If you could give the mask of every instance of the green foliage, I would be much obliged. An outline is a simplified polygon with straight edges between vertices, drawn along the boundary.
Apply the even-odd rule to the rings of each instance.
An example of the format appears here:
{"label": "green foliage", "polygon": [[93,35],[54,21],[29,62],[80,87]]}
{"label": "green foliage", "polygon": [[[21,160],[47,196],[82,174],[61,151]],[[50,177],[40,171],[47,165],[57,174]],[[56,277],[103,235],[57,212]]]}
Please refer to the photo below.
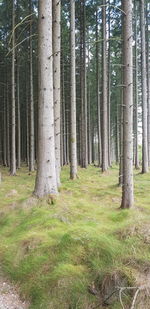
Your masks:
{"label": "green foliage", "polygon": [[[55,309],[62,308],[66,309],[73,308],[84,309],[93,304],[97,304],[97,299],[88,292],[88,286],[97,279],[101,284],[105,275],[121,269],[124,274],[129,277],[129,281],[133,282],[133,269],[128,261],[137,261],[142,264],[150,260],[149,249],[143,241],[144,235],[131,232],[131,227],[140,231],[141,222],[146,225],[150,217],[149,204],[150,195],[149,190],[149,175],[135,174],[135,190],[136,208],[132,210],[119,211],[121,190],[118,186],[118,170],[115,166],[105,175],[101,174],[99,170],[92,166],[85,170],[79,169],[79,178],[74,182],[70,181],[68,175],[68,168],[63,168],[62,177],[62,184],[59,196],[54,205],[50,205],[44,200],[33,205],[29,198],[33,190],[34,174],[29,176],[25,168],[18,171],[18,177],[8,177],[6,169],[2,170],[3,178],[0,195],[1,200],[0,213],[0,234],[1,238],[0,249],[0,259],[4,272],[20,284],[22,293],[31,300],[31,308],[50,308]],[[111,308],[119,308],[118,302]]]}

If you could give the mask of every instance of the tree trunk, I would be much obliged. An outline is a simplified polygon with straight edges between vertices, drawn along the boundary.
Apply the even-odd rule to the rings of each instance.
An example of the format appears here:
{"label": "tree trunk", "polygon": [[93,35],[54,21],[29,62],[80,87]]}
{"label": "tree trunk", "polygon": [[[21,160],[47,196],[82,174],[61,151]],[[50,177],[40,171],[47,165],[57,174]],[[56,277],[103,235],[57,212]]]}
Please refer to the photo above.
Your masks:
{"label": "tree trunk", "polygon": [[132,35],[132,0],[122,0],[123,9],[124,13],[123,20],[123,75],[123,84],[125,85],[123,91],[123,106],[124,110],[123,115],[123,178],[122,195],[122,199],[121,208],[128,208],[132,207],[134,202],[133,191],[133,143],[132,139],[133,129],[133,74],[132,67],[133,69],[132,48],[132,40],[133,42]]}
{"label": "tree trunk", "polygon": [[146,24],[146,31],[147,47],[147,54],[146,52],[147,60],[147,96],[148,112],[148,165],[150,168],[150,43],[149,30],[148,26],[149,27],[148,7],[149,1],[147,1],[146,19],[147,23]]}
{"label": "tree trunk", "polygon": [[76,179],[77,175],[77,154],[76,135],[76,69],[75,50],[75,0],[70,0],[71,10],[71,18],[70,22],[71,26],[71,93],[70,97],[71,103],[71,144],[71,151],[70,170],[70,178],[72,179]]}
{"label": "tree trunk", "polygon": [[106,46],[106,4],[106,0],[103,0],[102,15],[102,34],[103,42],[102,61],[102,133],[103,131],[102,140],[102,172],[103,172],[107,171],[108,167],[108,114],[107,97],[108,99],[107,92],[107,65]]}
{"label": "tree trunk", "polygon": [[3,117],[3,165],[6,166],[7,166],[7,151],[6,136],[7,138],[6,131],[6,106],[7,96],[6,92],[7,90],[5,86],[6,84],[4,86],[4,102]]}
{"label": "tree trunk", "polygon": [[39,0],[39,17],[38,19],[39,23],[38,34],[39,32],[38,51],[38,57],[39,79],[38,114],[38,151],[37,172],[34,193],[37,197],[43,197],[49,194],[57,194],[57,184],[55,162],[55,152],[54,129],[54,114],[53,91],[53,70],[52,63],[53,65],[52,52],[53,54],[52,47],[52,0]]}
{"label": "tree trunk", "polygon": [[66,160],[67,162],[66,155],[66,112],[65,95],[65,84],[64,63],[64,57],[62,54],[62,110],[63,126],[63,133],[62,131],[63,139],[63,165],[66,165]]}
{"label": "tree trunk", "polygon": [[[35,144],[34,119],[34,104],[33,85],[33,57],[32,38],[32,25],[33,19],[32,15],[30,16],[30,29],[29,33],[30,37],[29,50],[29,57],[30,65],[29,63],[30,85],[30,91],[29,112],[30,110],[29,117],[29,170],[30,172],[34,171],[35,157]],[[32,14],[32,4],[32,0],[29,0],[30,12]]]}
{"label": "tree trunk", "polygon": [[142,137],[142,173],[147,173],[148,171],[148,156],[147,137],[147,81],[146,62],[146,52],[145,33],[145,9],[144,0],[140,0],[141,6],[141,10],[140,8],[141,14],[141,62],[142,82],[142,130],[143,128]]}
{"label": "tree trunk", "polygon": [[6,154],[7,152],[7,166],[10,167],[10,116],[9,118],[10,114],[9,98],[9,93],[8,78],[8,73],[7,75],[7,97],[6,101],[7,99],[6,104],[6,116],[7,114],[6,121],[7,125],[6,136],[7,136],[6,140],[7,146],[6,144],[7,149]]}
{"label": "tree trunk", "polygon": [[[28,88],[28,84],[27,79],[26,80],[26,135],[25,133],[26,139],[26,157],[27,165],[29,168],[29,105],[28,98],[29,100]],[[26,78],[27,78],[27,70],[26,72]]]}
{"label": "tree trunk", "polygon": [[80,6],[81,10],[80,23],[81,23],[80,28],[81,26],[80,33],[80,50],[81,56],[80,54],[81,60],[80,73],[81,79],[80,83],[81,95],[81,155],[81,167],[86,168],[87,168],[88,162],[88,155],[87,150],[88,152],[87,141],[87,98],[86,79],[86,61],[85,34],[85,0],[81,0],[81,4]]}
{"label": "tree trunk", "polygon": [[110,32],[111,28],[110,19],[110,13],[111,9],[110,4],[110,0],[108,2],[109,7],[108,10],[109,10],[108,17],[108,67],[107,71],[108,79],[108,86],[107,90],[108,98],[108,165],[110,168],[111,164],[111,141],[110,143],[111,136],[110,119],[111,100],[111,62],[110,64],[111,58],[111,49]]}
{"label": "tree trunk", "polygon": [[19,67],[19,63],[17,63],[17,168],[19,169],[21,166],[21,134],[20,130],[21,132],[20,123],[20,85],[19,78],[20,80]]}
{"label": "tree trunk", "polygon": [[98,27],[98,9],[97,7],[96,14],[96,90],[97,108],[97,118],[98,136],[98,165],[101,166],[101,120],[100,103],[100,76],[99,67],[99,44]]}
{"label": "tree trunk", "polygon": [[138,169],[139,169],[139,159],[138,142],[138,53],[137,36],[137,11],[138,13],[137,6],[137,1],[135,0],[134,4],[135,6],[135,168]]}
{"label": "tree trunk", "polygon": [[60,27],[61,13],[61,1],[59,0],[54,0],[52,1],[53,5],[53,53],[53,79],[54,81],[53,86],[54,104],[54,108],[55,128],[55,149],[56,165],[57,185],[60,186],[60,61],[61,41],[61,31]]}
{"label": "tree trunk", "polygon": [[10,175],[14,176],[15,174],[16,176],[16,136],[15,138],[16,132],[16,127],[15,106],[15,2],[16,1],[12,0],[12,97],[11,116],[11,154],[11,158]]}

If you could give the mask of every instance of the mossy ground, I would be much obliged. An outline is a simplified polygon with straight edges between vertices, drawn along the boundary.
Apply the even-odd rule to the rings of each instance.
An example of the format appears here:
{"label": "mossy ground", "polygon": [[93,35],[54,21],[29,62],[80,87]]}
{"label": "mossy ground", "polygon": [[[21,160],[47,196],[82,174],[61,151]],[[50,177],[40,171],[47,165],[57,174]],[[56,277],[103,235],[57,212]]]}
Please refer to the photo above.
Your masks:
{"label": "mossy ground", "polygon": [[[10,177],[7,169],[2,169],[3,180],[0,189],[0,263],[5,273],[19,283],[23,295],[31,300],[31,308],[62,309],[87,309],[98,304],[97,298],[89,293],[88,288],[93,282],[101,282],[106,274],[121,271],[128,275],[131,282],[133,273],[132,262],[137,261],[142,264],[150,260],[150,252],[149,247],[137,233],[129,233],[128,237],[119,237],[124,233],[134,227],[148,224],[150,217],[150,174],[143,175],[135,171],[134,179],[135,185],[135,208],[131,210],[119,210],[121,198],[121,190],[118,186],[118,167],[111,168],[107,174],[103,175],[98,168],[91,166],[87,170],[79,168],[79,178],[75,181],[69,181],[69,167],[64,167],[62,173],[62,184],[58,198],[53,205],[41,200],[38,204],[33,206],[25,201],[31,196],[34,186],[35,174],[29,175],[26,168],[19,170],[17,177]],[[110,308],[120,308],[120,304],[116,302]]]}

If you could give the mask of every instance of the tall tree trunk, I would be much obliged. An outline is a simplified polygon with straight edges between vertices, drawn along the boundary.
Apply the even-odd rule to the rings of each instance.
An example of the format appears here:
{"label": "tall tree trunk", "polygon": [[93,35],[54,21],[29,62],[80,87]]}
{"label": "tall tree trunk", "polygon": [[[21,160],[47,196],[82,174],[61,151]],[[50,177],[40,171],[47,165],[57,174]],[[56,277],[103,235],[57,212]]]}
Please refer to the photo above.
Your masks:
{"label": "tall tree trunk", "polygon": [[146,52],[145,33],[145,5],[144,0],[140,0],[141,5],[140,9],[141,13],[141,62],[142,82],[142,127],[143,131],[142,134],[142,173],[147,173],[148,171],[148,156],[147,137],[147,81],[146,62]]}
{"label": "tall tree trunk", "polygon": [[137,11],[138,13],[137,6],[137,2],[136,0],[134,1],[135,11],[135,168],[138,169],[139,169],[139,159],[138,142],[138,52],[137,35]]}
{"label": "tall tree trunk", "polygon": [[[32,28],[33,16],[31,15],[30,18],[30,29],[29,33],[30,37],[29,48],[29,65],[30,83],[30,87],[29,110],[29,170],[30,172],[34,171],[35,157],[35,141],[34,122],[34,103],[33,84],[33,56],[32,37]],[[32,5],[32,0],[29,0],[30,14],[33,12]]]}
{"label": "tall tree trunk", "polygon": [[[88,93],[87,98],[88,102],[87,100],[88,106],[88,164],[91,164],[92,162],[92,143],[91,128],[91,89],[90,78],[88,78]],[[89,60],[89,57],[88,58]]]}
{"label": "tall tree trunk", "polygon": [[110,0],[108,2],[109,7],[108,10],[109,10],[108,17],[108,67],[107,71],[108,79],[108,87],[107,91],[108,99],[108,166],[111,166],[111,141],[110,143],[111,136],[110,119],[111,97],[111,62],[110,64],[111,58],[111,50],[110,33],[111,28],[110,19],[110,11],[111,9],[110,4]]}
{"label": "tall tree trunk", "polygon": [[81,79],[80,83],[81,95],[81,155],[81,167],[86,168],[87,168],[88,162],[88,155],[87,150],[88,152],[87,141],[87,95],[86,76],[86,56],[85,29],[85,0],[81,0],[81,4],[80,6],[81,10],[80,23],[81,23],[80,28],[81,26],[80,32],[81,40],[80,44],[81,60],[80,73]]}
{"label": "tall tree trunk", "polygon": [[[119,185],[122,186],[123,184],[123,91],[121,88],[121,92],[120,101],[121,101],[120,108],[120,153],[119,168]],[[122,74],[121,75],[122,77]]]}
{"label": "tall tree trunk", "polygon": [[122,195],[122,199],[121,208],[128,208],[132,207],[134,202],[133,191],[133,143],[132,139],[133,129],[133,74],[132,67],[133,69],[132,48],[132,0],[122,0],[123,9],[124,13],[123,20],[123,66],[124,64],[123,71],[123,83],[124,87],[123,92],[123,106],[124,110],[123,115],[123,178]]}
{"label": "tall tree trunk", "polygon": [[77,157],[76,130],[76,70],[75,51],[75,0],[70,0],[71,10],[71,18],[70,22],[71,26],[71,93],[70,97],[71,103],[71,144],[71,151],[70,170],[70,178],[72,179],[76,179],[77,175]]}
{"label": "tall tree trunk", "polygon": [[6,85],[5,83],[4,88],[4,102],[3,117],[3,165],[6,166],[7,166],[7,151],[6,136],[7,138],[6,131],[6,106],[7,96],[6,91],[7,93]]}
{"label": "tall tree trunk", "polygon": [[102,172],[103,172],[107,171],[108,167],[108,108],[107,97],[108,99],[107,92],[107,65],[106,46],[106,4],[106,0],[103,0],[102,15],[102,34],[103,42],[102,61],[102,133],[103,131],[102,140]]}
{"label": "tall tree trunk", "polygon": [[99,63],[99,44],[98,27],[98,9],[97,7],[96,14],[96,89],[97,107],[97,118],[98,136],[98,163],[100,167],[101,165],[101,120],[100,103],[100,80]]}
{"label": "tall tree trunk", "polygon": [[54,99],[54,107],[55,127],[55,147],[56,167],[57,183],[59,187],[60,185],[60,61],[61,41],[61,30],[60,26],[61,14],[61,1],[59,0],[54,0],[52,1],[53,5],[53,66],[54,92],[53,91]]}
{"label": "tall tree trunk", "polygon": [[[26,135],[25,133],[26,139],[26,157],[27,165],[29,168],[29,100],[28,87],[28,83],[26,78]],[[26,72],[26,77],[27,75],[27,70]],[[24,128],[23,129],[24,131]]]}
{"label": "tall tree trunk", "polygon": [[66,165],[66,160],[67,162],[66,155],[66,113],[65,96],[65,84],[64,63],[64,57],[62,53],[62,110],[63,126],[63,133],[62,131],[63,139],[63,165]]}
{"label": "tall tree trunk", "polygon": [[35,185],[34,194],[39,197],[43,197],[49,194],[57,194],[57,184],[55,162],[55,152],[54,129],[54,114],[53,91],[53,70],[52,63],[53,65],[52,52],[53,54],[52,47],[52,0],[39,0],[39,15],[38,19],[39,23],[38,33],[39,33],[38,55],[39,63],[38,61],[39,75],[39,86],[38,109],[38,150],[37,173]]}
{"label": "tall tree trunk", "polygon": [[119,162],[120,152],[120,129],[119,131],[120,127],[120,122],[119,124],[120,120],[120,116],[119,103],[117,97],[116,99],[117,108],[116,121],[116,164],[120,163]]}
{"label": "tall tree trunk", "polygon": [[12,97],[11,116],[11,154],[11,158],[10,175],[14,176],[15,174],[16,176],[16,136],[15,138],[16,132],[16,124],[15,109],[16,111],[15,104],[15,2],[16,1],[12,0]]}
{"label": "tall tree trunk", "polygon": [[17,64],[17,168],[19,169],[21,166],[21,136],[20,119],[20,82],[19,65],[19,61]]}
{"label": "tall tree trunk", "polygon": [[7,99],[6,104],[6,116],[7,114],[6,121],[7,126],[6,135],[7,136],[6,140],[7,146],[6,144],[7,149],[6,154],[7,152],[7,166],[10,167],[10,116],[9,118],[10,114],[9,98],[9,92],[8,77],[8,73],[7,75],[7,96],[6,101]]}
{"label": "tall tree trunk", "polygon": [[148,112],[148,165],[150,168],[150,39],[149,22],[150,24],[148,14],[149,13],[148,9],[149,1],[147,0],[146,2],[147,6],[146,13],[146,33],[147,49],[147,54],[146,52],[147,60],[147,96]]}

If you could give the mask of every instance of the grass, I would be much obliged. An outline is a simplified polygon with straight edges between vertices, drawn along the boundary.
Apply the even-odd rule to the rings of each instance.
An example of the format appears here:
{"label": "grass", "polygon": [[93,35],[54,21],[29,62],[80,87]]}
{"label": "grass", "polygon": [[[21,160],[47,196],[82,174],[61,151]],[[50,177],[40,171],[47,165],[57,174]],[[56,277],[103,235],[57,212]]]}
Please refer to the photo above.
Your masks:
{"label": "grass", "polygon": [[[94,283],[99,289],[106,276],[121,272],[132,286],[134,281],[135,263],[142,264],[150,262],[149,246],[144,241],[144,233],[129,232],[134,231],[142,226],[147,226],[150,219],[150,208],[149,204],[150,196],[150,174],[143,175],[136,171],[134,176],[135,186],[135,208],[131,210],[118,210],[121,199],[121,190],[118,186],[118,167],[113,167],[107,174],[102,175],[98,169],[92,166],[87,169],[79,169],[79,179],[73,182],[69,180],[69,171],[67,167],[62,168],[62,184],[59,195],[54,205],[48,204],[46,200],[40,201],[37,205],[27,202],[33,191],[35,175],[28,175],[28,170],[24,168],[18,171],[18,177],[9,177],[7,169],[2,169],[3,179],[0,192],[0,235],[1,239],[0,246],[0,262],[5,273],[13,280],[19,283],[22,295],[30,299],[31,304],[30,308],[63,309],[89,309],[93,305],[97,305],[98,301],[95,296],[89,293],[88,288]],[[115,309],[120,308],[118,300],[114,300],[110,308]]]}

